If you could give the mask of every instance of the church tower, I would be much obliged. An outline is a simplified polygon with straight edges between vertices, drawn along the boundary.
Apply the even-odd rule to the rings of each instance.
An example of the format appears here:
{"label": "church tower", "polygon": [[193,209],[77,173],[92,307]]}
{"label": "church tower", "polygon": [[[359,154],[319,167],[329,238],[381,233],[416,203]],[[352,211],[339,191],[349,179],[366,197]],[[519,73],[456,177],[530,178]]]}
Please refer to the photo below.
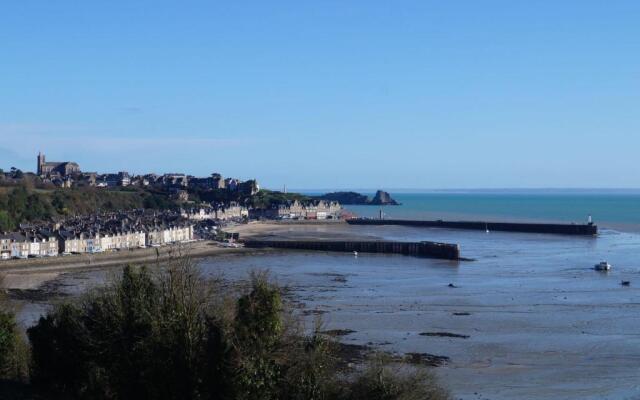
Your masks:
{"label": "church tower", "polygon": [[43,169],[45,162],[45,155],[40,152],[39,151],[37,158],[37,174],[38,176],[42,176],[43,174]]}

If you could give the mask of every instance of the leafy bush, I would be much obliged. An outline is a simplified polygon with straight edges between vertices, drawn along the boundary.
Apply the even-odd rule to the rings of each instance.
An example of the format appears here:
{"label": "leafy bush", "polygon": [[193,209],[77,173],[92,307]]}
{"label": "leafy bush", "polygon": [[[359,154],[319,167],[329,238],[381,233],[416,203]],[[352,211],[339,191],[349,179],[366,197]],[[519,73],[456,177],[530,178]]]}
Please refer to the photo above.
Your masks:
{"label": "leafy bush", "polygon": [[423,369],[410,369],[405,366],[392,365],[383,357],[379,357],[370,363],[363,373],[355,379],[350,386],[348,396],[349,400],[421,400],[425,399],[434,400],[444,400],[449,399],[449,394],[435,383],[435,378]]}
{"label": "leafy bush", "polygon": [[28,349],[18,329],[13,311],[9,309],[3,286],[4,278],[0,275],[0,380],[23,380],[26,376],[28,372]]}
{"label": "leafy bush", "polygon": [[316,330],[309,336],[304,335],[300,322],[287,311],[279,288],[261,274],[253,274],[249,289],[232,299],[216,283],[205,280],[189,261],[181,261],[153,275],[145,268],[125,267],[120,278],[110,285],[86,296],[78,302],[59,305],[26,332],[32,345],[32,383],[48,398],[81,399],[234,399],[333,400],[386,399],[443,399],[447,397],[440,389],[420,381],[424,376],[427,382],[434,382],[426,375],[397,375],[384,365],[353,377],[338,371],[332,342]]}

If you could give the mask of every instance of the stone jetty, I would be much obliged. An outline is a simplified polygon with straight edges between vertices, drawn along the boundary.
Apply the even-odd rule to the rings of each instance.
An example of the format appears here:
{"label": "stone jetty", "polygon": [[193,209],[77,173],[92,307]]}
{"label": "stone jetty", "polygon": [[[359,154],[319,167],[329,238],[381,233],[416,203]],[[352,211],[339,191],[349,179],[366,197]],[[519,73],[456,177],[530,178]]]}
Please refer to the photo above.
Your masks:
{"label": "stone jetty", "polygon": [[460,249],[457,244],[453,244],[433,242],[408,242],[386,241],[335,241],[313,240],[284,240],[280,241],[270,240],[246,240],[244,243],[245,247],[256,248],[273,248],[322,251],[352,252],[365,253],[382,253],[401,254],[422,257],[434,258],[452,260],[460,260]]}

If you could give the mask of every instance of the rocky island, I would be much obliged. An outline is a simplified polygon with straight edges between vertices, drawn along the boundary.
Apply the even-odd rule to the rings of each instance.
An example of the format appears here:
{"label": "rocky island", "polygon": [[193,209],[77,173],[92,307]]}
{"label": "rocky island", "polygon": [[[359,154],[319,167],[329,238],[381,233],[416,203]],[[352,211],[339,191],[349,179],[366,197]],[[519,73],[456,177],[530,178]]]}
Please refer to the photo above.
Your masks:
{"label": "rocky island", "polygon": [[392,198],[388,192],[380,190],[378,190],[373,198],[373,199],[368,196],[352,191],[332,192],[319,196],[315,197],[320,200],[335,201],[345,205],[401,205],[397,201]]}
{"label": "rocky island", "polygon": [[375,195],[373,199],[369,204],[372,205],[401,205],[397,201],[392,198],[388,192],[380,190],[378,190]]}

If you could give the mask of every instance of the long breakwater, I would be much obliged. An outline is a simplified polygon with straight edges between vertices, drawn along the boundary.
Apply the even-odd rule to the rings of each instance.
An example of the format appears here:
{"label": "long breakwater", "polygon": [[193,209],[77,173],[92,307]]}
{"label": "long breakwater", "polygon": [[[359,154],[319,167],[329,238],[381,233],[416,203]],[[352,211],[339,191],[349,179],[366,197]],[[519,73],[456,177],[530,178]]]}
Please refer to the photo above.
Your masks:
{"label": "long breakwater", "polygon": [[357,218],[353,219],[348,219],[347,223],[354,225],[398,225],[420,227],[426,227],[456,229],[498,231],[570,235],[579,235],[592,236],[597,235],[598,231],[597,225],[591,224],[565,224],[531,223],[495,222],[469,221],[447,221],[437,220],[433,221],[423,220],[379,219],[372,219]]}
{"label": "long breakwater", "polygon": [[248,240],[244,242],[245,247],[260,248],[273,248],[322,251],[352,252],[373,253],[386,253],[410,255],[414,256],[452,260],[460,260],[460,249],[457,244],[453,244],[433,242],[406,242],[384,241],[329,241],[317,240],[313,241],[309,240],[285,240],[281,241],[265,240]]}

